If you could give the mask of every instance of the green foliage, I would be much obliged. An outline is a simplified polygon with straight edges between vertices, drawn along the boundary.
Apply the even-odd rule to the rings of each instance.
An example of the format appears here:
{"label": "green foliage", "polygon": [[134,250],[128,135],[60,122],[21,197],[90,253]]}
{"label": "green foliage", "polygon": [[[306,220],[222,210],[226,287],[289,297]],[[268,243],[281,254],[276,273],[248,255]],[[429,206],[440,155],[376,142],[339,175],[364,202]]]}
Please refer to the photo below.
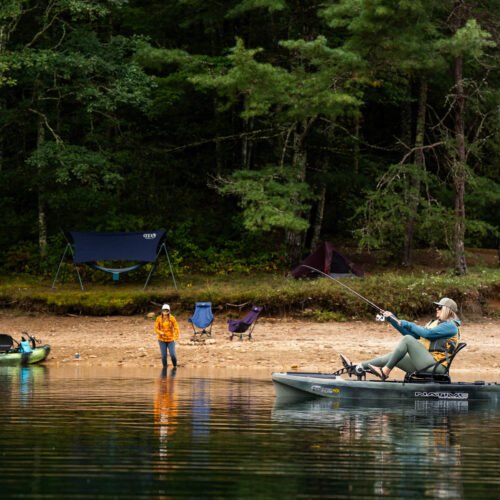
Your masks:
{"label": "green foliage", "polygon": [[233,8],[228,11],[227,17],[235,17],[253,10],[258,8],[267,9],[270,13],[275,12],[283,11],[286,7],[287,2],[284,0],[244,0],[239,3]]}
{"label": "green foliage", "polygon": [[[35,242],[27,240],[18,242],[9,248],[0,262],[0,270],[4,273],[13,276],[29,276],[31,280],[39,281],[49,279],[55,275],[64,247],[66,243],[62,234],[59,232],[49,237],[48,245],[49,249],[48,255],[44,258],[41,258],[39,248]],[[72,267],[67,265],[63,267],[61,275],[62,280],[73,278],[74,271]]]}
{"label": "green foliage", "polygon": [[73,179],[93,189],[99,189],[105,187],[112,187],[118,184],[123,178],[113,170],[113,166],[102,153],[89,150],[85,146],[68,145],[61,142],[46,141],[27,158],[27,164],[34,168],[40,169],[41,174],[36,180],[48,186],[54,181],[65,186]]}
{"label": "green foliage", "polygon": [[[452,0],[334,0],[303,2],[280,0],[235,0],[227,3],[210,0],[135,1],[117,0],[60,0],[48,3],[31,0],[5,0],[0,3],[0,212],[3,216],[0,237],[0,265],[7,274],[25,273],[40,278],[52,277],[65,244],[59,239],[59,227],[87,230],[137,230],[160,226],[169,229],[169,252],[182,277],[200,271],[217,277],[283,267],[284,230],[300,232],[309,227],[305,240],[309,242],[323,189],[326,201],[320,239],[358,238],[363,246],[399,251],[414,189],[410,179],[421,181],[415,239],[416,245],[450,248],[454,223],[453,182],[448,169],[457,145],[453,123],[456,88],[450,70],[456,56],[464,59],[465,125],[468,170],[466,180],[467,245],[498,247],[500,165],[498,44],[498,0],[460,2],[461,12]],[[425,172],[399,162],[409,151],[402,129],[415,130],[418,83],[424,79],[429,85],[425,137]],[[41,260],[37,246],[39,215],[45,215],[49,240],[48,257]],[[81,268],[90,283],[108,283],[109,275]],[[72,265],[63,264],[62,283],[76,283]],[[148,267],[123,278],[125,284],[143,280]],[[169,280],[168,265],[154,271],[159,280]],[[458,30],[454,24],[456,13],[464,14]]]}
{"label": "green foliage", "polygon": [[457,30],[449,39],[439,40],[436,44],[437,49],[454,57],[461,56],[466,56],[472,58],[478,58],[482,56],[485,51],[490,48],[496,47],[496,43],[492,39],[492,35],[481,28],[477,20],[472,18],[467,20],[466,25]]}
{"label": "green foliage", "polygon": [[[264,57],[263,48],[247,49],[242,39],[238,39],[228,56],[231,69],[216,75],[209,73],[192,77],[192,81],[197,85],[215,88],[219,94],[227,99],[228,105],[239,101],[244,96],[244,109],[241,117],[248,118],[272,113],[282,122],[287,123],[308,118],[320,114],[333,118],[347,111],[355,110],[360,104],[355,86],[350,87],[352,77],[348,72],[361,62],[356,55],[343,49],[332,49],[328,47],[328,40],[322,36],[311,42],[300,40],[281,41],[280,45],[290,51],[291,69],[265,62],[260,62],[257,58],[261,53]],[[337,80],[336,86],[332,87],[332,78]]]}
{"label": "green foliage", "polygon": [[240,203],[243,209],[244,225],[249,231],[268,231],[278,228],[287,229],[299,232],[308,228],[308,221],[296,215],[310,208],[306,201],[312,199],[312,194],[309,186],[305,183],[296,182],[296,177],[290,174],[290,169],[270,166],[259,170],[240,170],[233,173],[232,178],[219,179],[218,191],[225,195],[234,195],[240,198]]}
{"label": "green foliage", "polygon": [[356,231],[360,247],[377,249],[382,248],[391,248],[394,255],[400,251],[403,246],[406,223],[413,213],[410,201],[411,197],[416,197],[418,201],[418,211],[416,223],[417,235],[425,245],[439,246],[452,243],[453,213],[438,203],[436,199],[431,197],[423,198],[414,186],[414,181],[418,180],[428,186],[432,183],[436,183],[436,179],[430,173],[414,164],[398,164],[389,166],[386,172],[379,178],[376,188],[367,192],[365,203],[358,208],[355,215],[359,221],[359,227]]}

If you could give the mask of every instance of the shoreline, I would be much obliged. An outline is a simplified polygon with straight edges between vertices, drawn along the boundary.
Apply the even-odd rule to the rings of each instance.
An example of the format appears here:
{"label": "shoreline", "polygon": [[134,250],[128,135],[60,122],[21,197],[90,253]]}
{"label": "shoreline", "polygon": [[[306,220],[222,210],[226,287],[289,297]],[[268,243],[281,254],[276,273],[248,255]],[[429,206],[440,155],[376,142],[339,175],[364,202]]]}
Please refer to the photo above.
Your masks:
{"label": "shoreline", "polygon": [[[253,331],[253,340],[235,338],[230,342],[226,320],[214,320],[211,338],[204,342],[191,342],[192,328],[185,315],[177,315],[181,335],[176,346],[179,368],[200,368],[242,370],[255,370],[266,372],[291,370],[332,372],[342,367],[338,354],[343,353],[357,363],[392,351],[401,336],[390,324],[371,321],[330,322],[322,323],[286,318],[280,319],[260,318]],[[3,311],[0,317],[0,332],[12,335],[18,341],[25,330],[51,347],[51,352],[44,366],[121,367],[162,369],[153,319],[143,315],[98,317],[90,316],[60,316],[48,314],[10,314]],[[479,380],[500,382],[500,345],[498,341],[500,329],[500,319],[481,318],[464,321],[461,340],[469,345],[454,359],[451,371],[452,380],[470,381]],[[395,369],[391,378],[402,379],[402,371]],[[426,322],[424,317],[418,324]],[[80,359],[74,359],[77,352]]]}

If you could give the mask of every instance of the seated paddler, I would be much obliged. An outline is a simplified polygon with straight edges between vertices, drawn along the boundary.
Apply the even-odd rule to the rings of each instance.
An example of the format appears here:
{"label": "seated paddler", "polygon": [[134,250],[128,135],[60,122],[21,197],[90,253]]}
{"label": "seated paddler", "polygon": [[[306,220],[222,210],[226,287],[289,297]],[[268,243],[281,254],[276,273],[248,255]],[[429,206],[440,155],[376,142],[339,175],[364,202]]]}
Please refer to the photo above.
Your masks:
{"label": "seated paddler", "polygon": [[424,326],[420,326],[412,322],[398,319],[390,310],[383,313],[385,319],[403,335],[394,351],[384,355],[355,365],[344,355],[340,354],[344,367],[351,369],[358,375],[368,372],[373,374],[384,380],[388,378],[393,368],[397,367],[408,373],[427,369],[432,370],[436,362],[444,360],[436,369],[436,373],[444,373],[448,364],[447,360],[457,347],[460,337],[460,328],[461,322],[457,314],[458,309],[455,301],[449,298],[443,298],[438,302],[434,302],[436,312],[435,318]]}

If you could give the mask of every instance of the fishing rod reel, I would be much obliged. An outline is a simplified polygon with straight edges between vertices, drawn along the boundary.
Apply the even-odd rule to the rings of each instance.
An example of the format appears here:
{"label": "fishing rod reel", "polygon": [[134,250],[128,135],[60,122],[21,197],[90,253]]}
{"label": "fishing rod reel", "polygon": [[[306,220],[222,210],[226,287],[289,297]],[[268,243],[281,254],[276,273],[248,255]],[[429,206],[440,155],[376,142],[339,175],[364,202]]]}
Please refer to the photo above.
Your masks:
{"label": "fishing rod reel", "polygon": [[377,313],[375,320],[378,322],[383,322],[385,321],[385,317],[384,315],[379,313],[378,315]]}

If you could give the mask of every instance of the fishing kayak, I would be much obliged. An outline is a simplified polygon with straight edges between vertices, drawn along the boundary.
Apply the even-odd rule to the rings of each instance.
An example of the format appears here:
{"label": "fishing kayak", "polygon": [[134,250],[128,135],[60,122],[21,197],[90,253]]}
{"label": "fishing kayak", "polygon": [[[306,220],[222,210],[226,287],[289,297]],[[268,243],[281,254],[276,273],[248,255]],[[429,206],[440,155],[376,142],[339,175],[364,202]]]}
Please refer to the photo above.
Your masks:
{"label": "fishing kayak", "polygon": [[419,381],[406,382],[393,380],[389,381],[365,380],[351,379],[332,374],[289,372],[279,372],[271,374],[278,401],[295,401],[315,397],[331,398],[337,400],[365,401],[370,400],[377,401],[419,401],[487,401],[496,406],[500,406],[500,384],[481,381],[471,382],[453,382]]}
{"label": "fishing kayak", "polygon": [[18,350],[6,352],[0,352],[0,366],[15,366],[20,365],[24,366],[39,363],[45,360],[49,354],[51,347],[47,343],[47,345],[36,347],[30,352],[19,352]]}

